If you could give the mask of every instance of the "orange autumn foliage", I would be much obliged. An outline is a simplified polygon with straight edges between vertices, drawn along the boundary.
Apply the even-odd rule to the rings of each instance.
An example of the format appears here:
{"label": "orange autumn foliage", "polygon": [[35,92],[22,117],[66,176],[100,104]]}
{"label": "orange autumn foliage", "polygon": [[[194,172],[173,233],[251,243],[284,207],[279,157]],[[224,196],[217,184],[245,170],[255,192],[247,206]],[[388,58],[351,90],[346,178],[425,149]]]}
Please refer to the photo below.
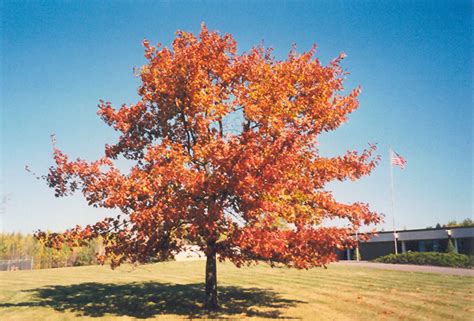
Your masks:
{"label": "orange autumn foliage", "polygon": [[[344,204],[337,201],[324,185],[335,180],[355,180],[370,173],[379,161],[373,154],[375,146],[359,153],[352,150],[341,156],[329,158],[320,155],[317,146],[318,135],[335,129],[347,120],[347,116],[358,107],[359,87],[344,95],[343,80],[346,75],[340,65],[342,54],[324,67],[315,56],[315,49],[299,55],[293,48],[285,60],[275,60],[271,51],[260,46],[252,48],[248,53],[238,53],[232,36],[208,31],[204,25],[199,35],[179,31],[170,48],[143,42],[147,64],[141,68],[140,100],[135,104],[116,109],[108,102],[100,102],[98,115],[121,135],[116,143],[105,147],[105,156],[97,161],[73,160],[55,147],[54,152],[55,163],[45,178],[58,197],[81,191],[90,206],[119,209],[122,214],[85,227],[77,227],[60,234],[36,233],[50,246],[73,245],[100,235],[104,240],[105,252],[99,259],[110,258],[113,267],[125,261],[146,262],[151,258],[170,259],[187,244],[197,244],[206,254],[215,250],[220,260],[230,260],[238,266],[259,259],[282,263],[290,267],[305,268],[324,265],[336,259],[335,250],[354,243],[352,235],[361,226],[380,222],[381,218],[364,203]],[[120,156],[136,162],[126,173],[113,164]],[[343,227],[329,227],[321,223],[335,219],[347,222]]]}

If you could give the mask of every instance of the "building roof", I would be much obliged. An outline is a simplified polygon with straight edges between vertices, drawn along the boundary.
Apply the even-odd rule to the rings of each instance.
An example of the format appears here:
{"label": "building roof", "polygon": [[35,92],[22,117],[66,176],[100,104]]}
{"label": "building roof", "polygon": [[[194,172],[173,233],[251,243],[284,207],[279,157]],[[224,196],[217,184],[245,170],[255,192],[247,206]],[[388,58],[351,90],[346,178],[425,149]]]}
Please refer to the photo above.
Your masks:
{"label": "building roof", "polygon": [[[399,241],[424,240],[437,239],[460,238],[474,238],[474,226],[470,226],[466,227],[448,227],[442,228],[424,229],[402,230],[396,232]],[[384,231],[382,232],[377,232],[368,242],[386,242],[394,240],[394,231]]]}

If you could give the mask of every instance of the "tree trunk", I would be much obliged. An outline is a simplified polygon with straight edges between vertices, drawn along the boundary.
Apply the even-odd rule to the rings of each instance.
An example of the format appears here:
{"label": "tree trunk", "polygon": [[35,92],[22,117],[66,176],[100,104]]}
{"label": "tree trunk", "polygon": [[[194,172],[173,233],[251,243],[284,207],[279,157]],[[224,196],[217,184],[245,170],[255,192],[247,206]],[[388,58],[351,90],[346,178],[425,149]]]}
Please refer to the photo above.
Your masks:
{"label": "tree trunk", "polygon": [[205,305],[206,310],[214,310],[218,308],[217,289],[217,276],[216,253],[215,242],[213,241],[208,243],[208,250],[206,264],[205,287],[206,292]]}

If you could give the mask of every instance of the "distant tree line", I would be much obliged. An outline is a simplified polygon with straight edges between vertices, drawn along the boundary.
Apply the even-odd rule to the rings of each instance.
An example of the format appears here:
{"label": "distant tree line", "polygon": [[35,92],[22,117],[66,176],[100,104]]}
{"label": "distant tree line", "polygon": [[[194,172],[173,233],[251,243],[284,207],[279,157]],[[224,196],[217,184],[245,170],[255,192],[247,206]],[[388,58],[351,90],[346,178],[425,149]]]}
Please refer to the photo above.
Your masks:
{"label": "distant tree line", "polygon": [[[442,225],[439,223],[436,224],[435,228],[439,228],[458,227],[465,227],[474,226],[474,222],[471,218],[467,218],[462,221],[457,222],[456,220],[452,220],[447,222],[447,223]],[[431,229],[433,228],[432,226],[428,226],[427,229]]]}
{"label": "distant tree line", "polygon": [[0,261],[27,259],[33,258],[33,269],[40,269],[73,266],[90,265],[97,264],[96,256],[101,250],[102,243],[100,239],[90,240],[85,246],[72,248],[65,246],[59,250],[46,247],[31,234],[13,233],[0,233]]}

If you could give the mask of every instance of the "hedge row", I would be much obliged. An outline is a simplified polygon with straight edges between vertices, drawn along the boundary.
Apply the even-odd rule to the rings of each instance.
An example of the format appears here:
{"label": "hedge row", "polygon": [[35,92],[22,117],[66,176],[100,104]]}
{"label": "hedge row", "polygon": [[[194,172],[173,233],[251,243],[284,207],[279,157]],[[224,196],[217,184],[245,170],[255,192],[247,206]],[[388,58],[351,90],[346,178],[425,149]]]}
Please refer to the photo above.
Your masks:
{"label": "hedge row", "polygon": [[425,252],[408,252],[406,253],[396,254],[392,254],[377,258],[373,261],[381,263],[404,264],[427,265],[451,267],[466,268],[474,268],[474,256],[470,256],[462,254],[454,253]]}

